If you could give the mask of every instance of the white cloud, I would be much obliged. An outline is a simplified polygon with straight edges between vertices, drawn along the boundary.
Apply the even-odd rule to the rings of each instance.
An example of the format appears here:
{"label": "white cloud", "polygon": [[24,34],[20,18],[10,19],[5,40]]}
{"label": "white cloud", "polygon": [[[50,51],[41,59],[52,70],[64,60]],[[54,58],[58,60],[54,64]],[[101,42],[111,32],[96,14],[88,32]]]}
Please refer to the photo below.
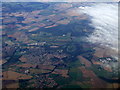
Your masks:
{"label": "white cloud", "polygon": [[95,27],[95,30],[92,35],[91,35],[86,39],[89,41],[93,43],[98,43],[98,44],[106,46],[116,50],[118,49],[118,4],[116,3],[106,4],[108,3],[97,3],[93,4],[91,7],[87,7],[83,9],[83,12],[93,17],[91,19],[92,23],[89,25],[93,25],[91,26]]}

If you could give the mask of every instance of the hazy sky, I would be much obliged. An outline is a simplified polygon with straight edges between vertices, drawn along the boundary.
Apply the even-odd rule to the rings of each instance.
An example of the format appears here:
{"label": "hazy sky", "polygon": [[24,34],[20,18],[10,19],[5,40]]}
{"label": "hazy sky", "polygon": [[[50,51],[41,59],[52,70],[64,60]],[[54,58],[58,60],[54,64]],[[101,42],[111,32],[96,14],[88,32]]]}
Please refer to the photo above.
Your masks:
{"label": "hazy sky", "polygon": [[89,2],[116,2],[120,1],[120,0],[0,0],[0,1],[5,2],[46,2],[50,1],[51,2],[84,2],[82,1]]}

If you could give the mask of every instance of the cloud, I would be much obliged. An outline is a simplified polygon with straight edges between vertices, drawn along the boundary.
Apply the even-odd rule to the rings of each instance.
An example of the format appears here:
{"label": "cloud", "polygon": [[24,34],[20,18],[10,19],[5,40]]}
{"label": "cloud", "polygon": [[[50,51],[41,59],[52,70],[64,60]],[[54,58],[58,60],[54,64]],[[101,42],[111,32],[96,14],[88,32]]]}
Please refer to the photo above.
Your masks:
{"label": "cloud", "polygon": [[91,19],[92,23],[89,25],[92,25],[95,29],[95,30],[92,35],[91,35],[86,39],[90,42],[99,44],[103,46],[109,47],[116,50],[118,49],[118,4],[116,3],[96,3],[88,7],[82,8],[83,9],[82,11],[92,17]]}

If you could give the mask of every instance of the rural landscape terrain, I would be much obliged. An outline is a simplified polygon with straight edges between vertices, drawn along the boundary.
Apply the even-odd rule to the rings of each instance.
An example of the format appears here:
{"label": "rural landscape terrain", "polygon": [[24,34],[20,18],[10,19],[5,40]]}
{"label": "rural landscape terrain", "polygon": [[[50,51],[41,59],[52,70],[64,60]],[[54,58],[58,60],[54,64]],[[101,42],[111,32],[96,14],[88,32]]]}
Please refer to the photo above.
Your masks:
{"label": "rural landscape terrain", "polygon": [[95,31],[95,27],[90,25],[91,21],[91,17],[85,13],[82,13],[78,10],[83,10],[86,6],[90,6],[95,3],[79,3],[75,2],[69,3],[65,2],[63,3],[51,2],[47,3],[39,2],[3,2],[2,5],[2,17],[0,17],[0,20],[2,20],[2,24],[0,27],[2,35],[2,47],[0,47],[0,50],[2,50],[2,60],[0,63],[2,66],[2,73],[0,73],[0,78],[3,84],[3,88],[21,88],[19,89],[28,88],[57,88],[55,89],[64,88],[119,88],[118,67],[117,69],[118,60],[112,55],[116,55],[117,52],[110,48],[102,46],[96,43],[91,43],[85,39]]}

